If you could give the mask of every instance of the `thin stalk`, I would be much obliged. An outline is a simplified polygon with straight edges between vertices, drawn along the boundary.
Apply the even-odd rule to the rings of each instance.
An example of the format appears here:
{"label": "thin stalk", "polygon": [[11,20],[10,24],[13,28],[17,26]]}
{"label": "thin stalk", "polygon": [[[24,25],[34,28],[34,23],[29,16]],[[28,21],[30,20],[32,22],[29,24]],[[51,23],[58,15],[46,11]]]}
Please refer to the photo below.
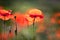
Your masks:
{"label": "thin stalk", "polygon": [[[5,15],[4,17],[3,25],[4,31],[4,36],[5,34]],[[4,40],[4,39],[5,38],[1,39]]]}
{"label": "thin stalk", "polygon": [[16,20],[16,16],[14,17],[15,19],[15,23],[16,27],[15,31],[16,39],[17,40],[17,25]]}
{"label": "thin stalk", "polygon": [[[35,17],[33,20],[33,34],[35,34],[35,26],[34,28],[35,21]],[[35,39],[34,35],[33,37],[33,40]]]}
{"label": "thin stalk", "polygon": [[17,36],[17,26],[16,19],[16,15],[15,17],[15,24],[16,28],[15,33]]}
{"label": "thin stalk", "polygon": [[[3,27],[3,32],[5,35],[5,16],[4,16]],[[2,40],[4,40],[3,36],[2,35]]]}
{"label": "thin stalk", "polygon": [[35,18],[33,20],[33,27],[34,29]]}

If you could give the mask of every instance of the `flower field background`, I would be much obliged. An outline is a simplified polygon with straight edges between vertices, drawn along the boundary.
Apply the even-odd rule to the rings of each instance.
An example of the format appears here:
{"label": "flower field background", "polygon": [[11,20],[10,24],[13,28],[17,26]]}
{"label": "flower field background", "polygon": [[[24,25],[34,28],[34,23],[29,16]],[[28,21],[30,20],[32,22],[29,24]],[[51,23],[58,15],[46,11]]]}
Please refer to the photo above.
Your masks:
{"label": "flower field background", "polygon": [[0,40],[60,40],[60,6],[59,3],[60,5],[60,0],[0,0]]}

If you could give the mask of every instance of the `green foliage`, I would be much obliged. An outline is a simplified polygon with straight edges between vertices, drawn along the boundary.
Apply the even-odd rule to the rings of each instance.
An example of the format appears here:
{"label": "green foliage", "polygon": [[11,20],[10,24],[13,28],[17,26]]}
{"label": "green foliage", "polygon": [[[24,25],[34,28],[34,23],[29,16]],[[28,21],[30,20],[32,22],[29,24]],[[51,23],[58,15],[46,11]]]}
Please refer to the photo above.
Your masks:
{"label": "green foliage", "polygon": [[12,21],[13,20],[9,20],[5,21],[5,23],[6,26],[11,26],[13,24]]}
{"label": "green foliage", "polygon": [[2,31],[2,22],[4,21],[0,20],[0,34]]}
{"label": "green foliage", "polygon": [[13,24],[12,20],[8,20],[4,21],[5,20],[0,20],[0,34],[4,28],[3,29],[4,23],[5,21],[5,26],[8,27],[12,25]]}

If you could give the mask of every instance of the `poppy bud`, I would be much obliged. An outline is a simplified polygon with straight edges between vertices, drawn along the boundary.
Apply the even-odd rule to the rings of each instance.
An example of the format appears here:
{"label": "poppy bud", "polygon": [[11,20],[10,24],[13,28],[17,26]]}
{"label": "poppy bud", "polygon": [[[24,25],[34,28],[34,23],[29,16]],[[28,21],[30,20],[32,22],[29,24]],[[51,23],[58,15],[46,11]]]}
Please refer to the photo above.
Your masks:
{"label": "poppy bud", "polygon": [[16,16],[13,17],[16,19]]}

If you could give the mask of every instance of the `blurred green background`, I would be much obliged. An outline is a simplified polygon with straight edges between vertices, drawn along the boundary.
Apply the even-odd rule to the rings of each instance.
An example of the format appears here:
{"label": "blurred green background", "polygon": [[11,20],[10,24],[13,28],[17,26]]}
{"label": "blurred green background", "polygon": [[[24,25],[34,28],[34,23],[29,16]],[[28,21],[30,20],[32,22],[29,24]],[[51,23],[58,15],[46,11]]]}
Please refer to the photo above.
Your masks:
{"label": "blurred green background", "polygon": [[10,9],[15,10],[15,11],[19,9],[21,12],[25,12],[28,8],[34,7],[32,8],[38,8],[44,11],[44,12],[55,11],[60,10],[60,0],[0,0],[0,5],[4,6],[6,9]]}

